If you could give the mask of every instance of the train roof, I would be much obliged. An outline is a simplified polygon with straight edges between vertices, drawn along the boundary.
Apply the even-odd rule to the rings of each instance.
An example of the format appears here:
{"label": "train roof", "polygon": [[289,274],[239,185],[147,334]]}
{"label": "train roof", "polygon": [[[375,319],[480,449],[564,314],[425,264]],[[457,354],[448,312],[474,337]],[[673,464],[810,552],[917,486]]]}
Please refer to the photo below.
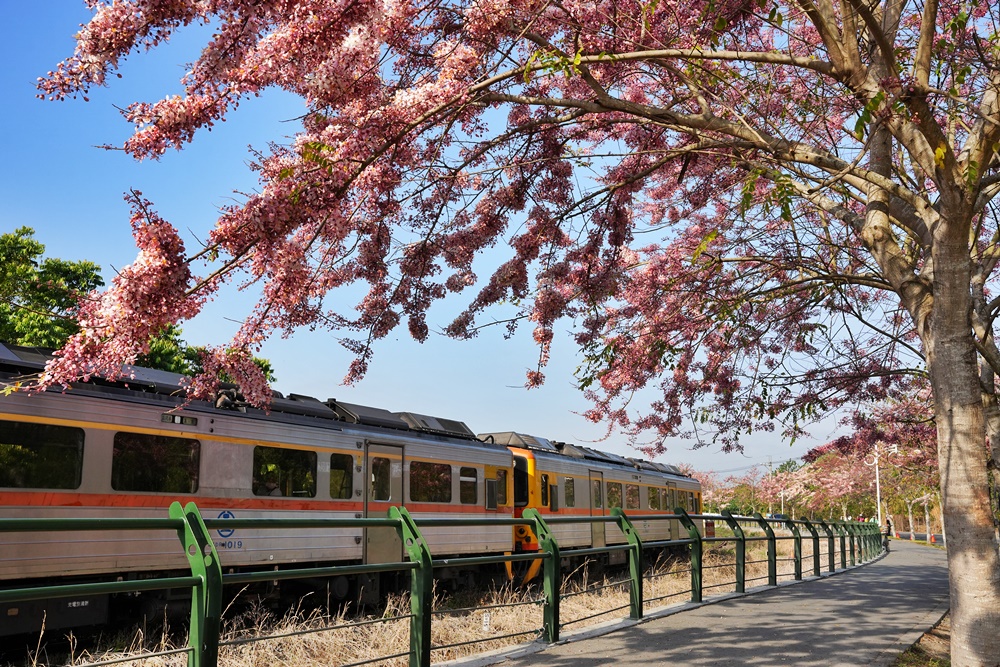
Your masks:
{"label": "train roof", "polygon": [[541,437],[510,431],[505,432],[479,433],[479,439],[491,439],[498,444],[517,447],[550,454],[559,455],[617,466],[622,466],[676,476],[687,477],[680,469],[673,465],[653,462],[630,457],[626,457],[581,445],[549,440]]}
{"label": "train roof", "polygon": [[[268,411],[253,408],[242,401],[236,385],[223,384],[215,403],[191,400],[186,397],[186,388],[190,378],[186,375],[128,364],[122,368],[122,377],[114,380],[97,377],[86,383],[75,383],[73,387],[108,397],[148,402],[158,401],[176,406],[185,406],[200,411],[238,411],[256,418],[290,419],[298,423],[324,424],[347,423],[375,429],[389,429],[432,436],[454,438],[482,445],[512,446],[619,467],[626,467],[689,478],[674,466],[619,455],[580,445],[556,441],[513,431],[476,434],[462,421],[411,412],[392,412],[385,409],[355,404],[331,398],[324,401],[311,396],[293,393],[287,395],[274,391]],[[44,348],[18,346],[0,342],[0,373],[11,377],[38,373],[52,357],[52,351]]]}
{"label": "train roof", "polygon": [[[444,436],[478,442],[476,435],[464,422],[412,412],[391,412],[384,409],[354,404],[331,398],[324,401],[311,396],[293,393],[286,395],[273,390],[269,413],[354,424],[363,426]],[[199,410],[213,410],[236,411],[264,416],[265,412],[250,407],[241,401],[236,386],[223,384],[215,405],[186,398],[186,387],[190,379],[187,375],[138,366],[128,365],[122,368],[122,377],[114,380],[97,377],[86,383],[73,383],[75,388],[85,389],[114,397],[150,400],[154,397],[177,404],[184,404],[186,400],[189,406]],[[10,377],[39,373],[52,357],[52,351],[44,348],[18,346],[0,342],[0,372]]]}

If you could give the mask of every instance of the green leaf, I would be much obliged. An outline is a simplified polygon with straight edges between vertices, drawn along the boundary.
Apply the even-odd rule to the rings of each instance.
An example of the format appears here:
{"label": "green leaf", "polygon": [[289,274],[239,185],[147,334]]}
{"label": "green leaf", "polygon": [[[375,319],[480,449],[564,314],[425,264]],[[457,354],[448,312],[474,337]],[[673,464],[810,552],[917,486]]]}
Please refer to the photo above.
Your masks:
{"label": "green leaf", "polygon": [[718,236],[719,232],[718,230],[713,230],[704,237],[695,250],[692,256],[691,263],[695,263],[702,253],[703,254],[713,240]]}
{"label": "green leaf", "polygon": [[541,54],[541,50],[535,50],[529,58],[525,66],[524,75],[524,80],[525,84],[529,83],[532,76],[532,67],[535,61],[539,58]]}
{"label": "green leaf", "polygon": [[884,91],[880,91],[873,96],[859,113],[858,120],[855,125],[855,134],[859,140],[863,140],[865,127],[870,123],[873,117],[873,113],[880,107],[885,99],[885,95]]}
{"label": "green leaf", "polygon": [[979,163],[973,159],[969,161],[968,169],[965,175],[966,184],[970,189],[975,187],[979,176]]}

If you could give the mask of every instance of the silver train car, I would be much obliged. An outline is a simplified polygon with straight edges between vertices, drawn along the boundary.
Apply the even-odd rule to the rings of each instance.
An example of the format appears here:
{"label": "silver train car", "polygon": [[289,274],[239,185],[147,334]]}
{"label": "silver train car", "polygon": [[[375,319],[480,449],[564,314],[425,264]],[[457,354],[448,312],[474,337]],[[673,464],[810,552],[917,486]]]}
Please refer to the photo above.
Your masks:
{"label": "silver train car", "polygon": [[[241,405],[234,390],[222,393],[216,402],[185,401],[178,374],[132,367],[127,381],[94,381],[32,395],[16,392],[0,397],[0,518],[164,517],[171,501],[196,502],[206,518],[383,517],[391,506],[405,506],[415,518],[450,517],[486,518],[520,516],[527,506],[561,514],[607,512],[616,502],[633,511],[633,485],[645,511],[670,513],[667,488],[700,490],[696,481],[653,464],[604,455],[603,462],[579,455],[580,448],[544,451],[493,434],[478,438],[463,422],[298,395],[276,395],[268,412]],[[0,588],[163,576],[188,569],[173,534],[98,532],[7,533],[0,536]],[[403,560],[403,548],[393,529],[361,527],[306,531],[218,529],[213,537],[224,571],[265,570],[316,564],[383,563]],[[99,597],[0,604],[0,636],[38,631],[43,615],[47,629],[104,623],[112,600]],[[435,557],[537,550],[528,530],[506,526],[486,525],[460,528],[425,527],[423,533]],[[38,371],[49,357],[41,351],[0,344],[0,382],[11,383],[22,374]],[[378,599],[379,580],[354,581],[341,577],[325,581],[325,595],[336,600],[359,594]],[[586,526],[566,536],[568,546],[601,545],[615,541],[611,534]],[[644,529],[653,540],[673,530],[665,527]],[[458,578],[483,576],[475,571],[450,573]]]}

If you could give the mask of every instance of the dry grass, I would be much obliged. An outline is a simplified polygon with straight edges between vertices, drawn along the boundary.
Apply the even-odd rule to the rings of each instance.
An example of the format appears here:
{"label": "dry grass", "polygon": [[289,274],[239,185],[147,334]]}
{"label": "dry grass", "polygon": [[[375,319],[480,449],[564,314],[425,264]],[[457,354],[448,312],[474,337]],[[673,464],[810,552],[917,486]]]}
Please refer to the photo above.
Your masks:
{"label": "dry grass", "polygon": [[892,663],[892,667],[950,667],[950,614],[948,614],[933,628],[923,635],[921,639]]}
{"label": "dry grass", "polygon": [[[219,664],[249,667],[349,665],[373,660],[372,665],[391,667],[406,665],[409,642],[408,596],[391,596],[379,617],[347,618],[343,614],[331,617],[317,613],[290,613],[277,618],[264,608],[249,609],[225,620]],[[431,645],[438,647],[454,645],[431,653],[435,663],[530,641],[541,634],[543,624],[540,585],[517,589],[508,587],[473,596],[469,593],[435,598]],[[585,565],[565,580],[560,614],[564,632],[629,615],[629,584],[627,579],[614,581],[594,576]],[[166,630],[149,636],[140,630],[125,640],[119,638],[100,651],[72,655],[59,663],[73,665],[124,659],[120,664],[147,667],[184,667],[188,661],[185,653],[135,660],[136,654],[167,651],[178,648]],[[657,562],[647,575],[643,590],[647,609],[688,602],[691,578],[688,559]],[[706,544],[703,575],[705,598],[735,591],[735,554],[731,543]],[[767,584],[765,542],[752,542],[748,547],[747,588]],[[794,578],[791,541],[779,541],[778,563],[779,581]],[[811,574],[812,560],[811,541],[803,540],[803,570]],[[40,650],[29,663],[34,667],[45,667],[50,664]],[[405,656],[378,660],[396,654]]]}

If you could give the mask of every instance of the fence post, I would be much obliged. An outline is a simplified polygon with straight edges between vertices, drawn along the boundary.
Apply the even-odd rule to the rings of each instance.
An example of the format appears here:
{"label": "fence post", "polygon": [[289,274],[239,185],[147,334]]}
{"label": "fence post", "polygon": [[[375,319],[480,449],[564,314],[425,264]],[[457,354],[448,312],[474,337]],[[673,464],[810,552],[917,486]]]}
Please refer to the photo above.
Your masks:
{"label": "fence post", "polygon": [[849,543],[850,565],[854,567],[857,563],[856,554],[856,528],[854,523],[850,522],[844,526],[849,536]]}
{"label": "fence post", "polygon": [[702,537],[698,529],[689,516],[684,508],[676,507],[673,512],[688,531],[691,541],[690,545],[691,559],[691,601],[697,603],[702,602],[703,589],[702,582],[702,570],[703,552]]}
{"label": "fence post", "polygon": [[802,550],[801,543],[802,541],[800,532],[792,519],[785,519],[785,525],[793,535],[793,544],[794,576],[795,580],[802,580]]}
{"label": "fence post", "polygon": [[637,530],[621,508],[613,508],[611,514],[617,521],[618,526],[627,539],[631,547],[629,551],[630,585],[630,619],[639,620],[643,617],[643,573],[644,569],[643,556],[643,545]]}
{"label": "fence post", "polygon": [[736,593],[745,593],[746,557],[746,540],[745,535],[739,523],[728,510],[723,510],[721,514],[736,537],[736,563],[735,567],[736,583]]}
{"label": "fence post", "polygon": [[839,521],[835,524],[837,528],[840,544],[840,553],[841,569],[846,569],[847,565],[847,560],[846,531],[846,525],[844,521]]}
{"label": "fence post", "polygon": [[534,531],[542,550],[549,554],[543,563],[543,587],[545,599],[543,611],[543,621],[547,642],[552,643],[559,641],[560,621],[561,560],[559,546],[550,528],[541,515],[535,508],[528,508],[523,513],[523,518],[534,523]]}
{"label": "fence post", "polygon": [[811,521],[807,519],[803,519],[802,522],[810,533],[812,539],[813,555],[813,576],[819,577],[821,573],[820,556],[820,543],[818,533],[815,527]]}
{"label": "fence post", "polygon": [[836,557],[835,539],[833,529],[826,521],[821,520],[817,522],[823,529],[827,536],[828,544],[828,564],[829,572],[836,572]]}
{"label": "fence post", "polygon": [[767,537],[768,565],[768,585],[773,586],[777,586],[776,543],[774,532],[770,525],[759,512],[755,512],[753,517],[764,531]]}
{"label": "fence post", "polygon": [[431,553],[412,517],[404,507],[389,507],[388,517],[399,521],[397,528],[410,560],[417,564],[417,568],[411,571],[411,610],[409,667],[430,667],[432,610],[433,600],[433,570]]}
{"label": "fence post", "polygon": [[221,619],[222,577],[221,565],[214,544],[196,505],[192,502],[183,507],[176,501],[169,506],[169,517],[184,521],[184,528],[178,531],[193,576],[202,577],[201,591],[197,587],[192,590],[191,617],[189,632],[189,644],[193,650],[188,659],[189,667],[217,667]]}

